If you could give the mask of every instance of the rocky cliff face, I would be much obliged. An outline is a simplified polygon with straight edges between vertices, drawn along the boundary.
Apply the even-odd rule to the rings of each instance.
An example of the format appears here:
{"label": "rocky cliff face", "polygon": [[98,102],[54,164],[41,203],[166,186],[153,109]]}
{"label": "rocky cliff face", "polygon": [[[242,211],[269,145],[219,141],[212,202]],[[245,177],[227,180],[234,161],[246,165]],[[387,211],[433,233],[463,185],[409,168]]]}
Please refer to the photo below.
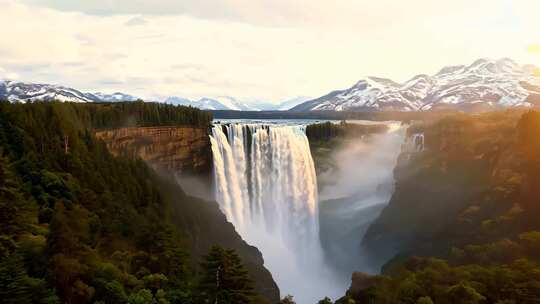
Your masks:
{"label": "rocky cliff face", "polygon": [[211,161],[210,144],[206,129],[202,128],[186,127],[130,127],[96,132],[96,137],[105,141],[109,150],[115,155],[120,155],[130,157],[138,157],[148,162],[154,169],[171,171],[177,173],[208,173],[211,168]]}
{"label": "rocky cliff face", "polygon": [[[164,176],[188,174],[195,174],[210,178],[212,164],[211,147],[206,128],[184,127],[130,127],[96,132],[96,137],[104,141],[111,152],[116,155],[141,158],[156,170],[163,172]],[[260,299],[261,303],[275,303],[279,301],[280,294],[279,289],[271,274],[264,266],[264,261],[262,255],[258,249],[247,244],[235,230],[233,225],[228,222],[216,203],[191,197],[184,199],[185,194],[177,192],[179,188],[173,178],[166,178],[160,183],[161,193],[171,201],[175,202],[175,207],[172,214],[175,224],[181,227],[186,233],[192,256],[199,258],[203,257],[212,245],[218,245],[236,250],[255,282],[256,290],[267,299]]]}
{"label": "rocky cliff face", "polygon": [[409,133],[425,134],[425,149],[418,151],[404,151],[394,172],[396,183],[395,191],[388,205],[377,220],[371,225],[362,241],[362,245],[378,265],[382,265],[397,254],[414,255],[433,255],[444,254],[450,247],[474,242],[476,231],[472,224],[482,222],[474,217],[492,218],[494,210],[503,214],[512,208],[511,200],[505,199],[505,191],[509,191],[511,179],[519,162],[514,148],[516,144],[515,126],[521,114],[517,111],[477,115],[453,115],[434,123],[412,126]]}

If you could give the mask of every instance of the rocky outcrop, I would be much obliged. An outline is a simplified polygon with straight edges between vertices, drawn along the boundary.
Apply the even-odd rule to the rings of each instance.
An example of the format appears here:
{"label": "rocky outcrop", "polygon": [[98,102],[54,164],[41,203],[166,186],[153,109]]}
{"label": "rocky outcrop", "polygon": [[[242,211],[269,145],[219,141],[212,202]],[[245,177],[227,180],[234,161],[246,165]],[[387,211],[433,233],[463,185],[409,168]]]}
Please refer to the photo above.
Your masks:
{"label": "rocky outcrop", "polygon": [[178,173],[208,173],[211,168],[211,154],[210,143],[206,128],[186,127],[175,126],[173,127],[130,127],[96,132],[96,137],[102,140],[106,143],[109,150],[115,155],[120,155],[130,157],[138,157],[146,161],[156,170],[166,170]]}
{"label": "rocky outcrop", "polygon": [[[395,191],[389,203],[380,216],[370,227],[363,239],[362,246],[380,267],[397,254],[414,255],[435,255],[444,254],[453,246],[458,246],[462,243],[472,243],[474,237],[473,228],[467,223],[477,223],[477,220],[464,219],[468,211],[480,209],[481,202],[493,202],[499,191],[501,180],[505,182],[510,179],[505,172],[513,172],[516,162],[512,148],[515,144],[515,125],[521,113],[494,113],[475,116],[469,115],[454,115],[428,125],[413,125],[409,130],[410,136],[417,134],[425,134],[425,146],[412,152],[404,151],[401,155],[394,173],[396,184]],[[499,207],[485,206],[486,213],[501,207],[502,203]]]}
{"label": "rocky outcrop", "polygon": [[179,193],[179,188],[172,175],[192,174],[201,175],[209,179],[212,166],[211,146],[206,128],[188,127],[132,127],[101,131],[96,132],[96,137],[104,141],[112,154],[133,158],[141,158],[156,170],[162,173],[162,180],[159,184],[161,194],[174,204],[172,212],[173,222],[182,228],[186,235],[189,245],[191,254],[198,262],[206,254],[211,246],[216,245],[234,249],[239,255],[255,283],[256,291],[266,299],[257,299],[258,303],[275,303],[279,301],[280,294],[279,289],[271,274],[264,266],[264,262],[261,252],[255,247],[248,245],[235,230],[233,225],[228,222],[216,203],[187,196],[183,193]]}

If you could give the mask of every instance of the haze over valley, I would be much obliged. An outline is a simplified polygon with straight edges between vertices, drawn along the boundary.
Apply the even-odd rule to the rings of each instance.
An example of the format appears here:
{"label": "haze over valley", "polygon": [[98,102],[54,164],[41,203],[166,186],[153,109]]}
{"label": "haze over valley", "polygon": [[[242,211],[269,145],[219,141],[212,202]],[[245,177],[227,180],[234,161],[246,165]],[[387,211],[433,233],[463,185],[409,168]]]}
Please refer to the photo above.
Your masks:
{"label": "haze over valley", "polygon": [[428,1],[306,0],[142,0],[134,1],[0,0],[0,25],[4,30],[0,45],[0,303],[13,304],[536,304],[540,301],[540,77],[540,2],[531,0]]}

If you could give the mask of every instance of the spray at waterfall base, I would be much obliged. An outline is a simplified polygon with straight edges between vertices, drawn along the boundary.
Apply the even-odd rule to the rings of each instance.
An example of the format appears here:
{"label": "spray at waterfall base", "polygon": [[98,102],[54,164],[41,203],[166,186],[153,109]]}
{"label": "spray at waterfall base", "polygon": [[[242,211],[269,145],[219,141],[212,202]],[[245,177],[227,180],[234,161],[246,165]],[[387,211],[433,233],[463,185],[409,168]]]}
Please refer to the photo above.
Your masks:
{"label": "spray at waterfall base", "polygon": [[320,241],[317,178],[308,140],[305,133],[305,127],[298,125],[294,126],[233,123],[213,126],[211,138],[214,161],[214,171],[216,199],[228,220],[232,222],[239,233],[248,243],[260,249],[265,259],[265,265],[272,273],[281,290],[282,295],[293,294],[297,303],[313,303],[325,296],[334,298],[343,295],[349,283],[350,274],[339,275],[325,263]]}

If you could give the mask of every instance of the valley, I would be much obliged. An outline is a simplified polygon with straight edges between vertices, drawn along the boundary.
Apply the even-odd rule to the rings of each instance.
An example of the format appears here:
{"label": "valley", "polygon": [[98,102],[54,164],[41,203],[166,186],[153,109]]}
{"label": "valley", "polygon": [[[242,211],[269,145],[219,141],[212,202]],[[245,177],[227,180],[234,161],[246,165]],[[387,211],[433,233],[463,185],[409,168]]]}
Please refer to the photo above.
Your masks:
{"label": "valley", "polygon": [[540,1],[322,0],[106,0],[0,0],[0,223],[0,304],[540,304],[540,39]]}
{"label": "valley", "polygon": [[[276,303],[288,293],[299,303],[313,303],[329,295],[337,303],[365,302],[392,303],[410,297],[448,303],[460,287],[479,299],[521,299],[525,304],[536,291],[527,285],[528,278],[511,278],[512,283],[527,291],[524,295],[517,293],[517,287],[497,293],[490,272],[481,277],[462,274],[444,283],[434,277],[422,282],[412,276],[431,271],[498,271],[498,266],[516,272],[518,260],[536,269],[535,236],[538,230],[534,202],[538,198],[535,130],[540,124],[537,111],[516,110],[471,114],[452,112],[410,112],[393,116],[389,113],[348,113],[347,120],[325,120],[331,116],[293,116],[286,118],[231,121],[211,118],[210,114],[193,108],[140,102],[101,104],[37,103],[22,104],[2,103],[3,175],[9,176],[5,185],[3,204],[15,198],[18,208],[10,209],[4,205],[4,257],[9,261],[22,258],[20,274],[41,284],[39,288],[53,299],[68,299],[82,303],[101,298],[112,298],[111,284],[116,284],[120,303],[152,287],[171,302],[187,299],[196,302],[212,289],[201,289],[207,255],[217,245],[234,250],[254,287],[244,286],[255,303]],[[80,270],[64,281],[49,281],[48,277],[69,262],[78,262]],[[36,127],[32,119],[44,114],[51,118],[49,128]],[[50,259],[44,269],[23,260]],[[115,270],[114,277],[89,270],[105,267]],[[169,283],[147,283],[151,276],[163,275]],[[166,264],[174,261],[182,264],[183,274],[174,272],[181,266]],[[406,274],[416,285],[409,287],[402,277]],[[25,149],[16,149],[21,139]],[[374,120],[354,120],[354,116]],[[10,196],[14,188],[20,195]]]}

